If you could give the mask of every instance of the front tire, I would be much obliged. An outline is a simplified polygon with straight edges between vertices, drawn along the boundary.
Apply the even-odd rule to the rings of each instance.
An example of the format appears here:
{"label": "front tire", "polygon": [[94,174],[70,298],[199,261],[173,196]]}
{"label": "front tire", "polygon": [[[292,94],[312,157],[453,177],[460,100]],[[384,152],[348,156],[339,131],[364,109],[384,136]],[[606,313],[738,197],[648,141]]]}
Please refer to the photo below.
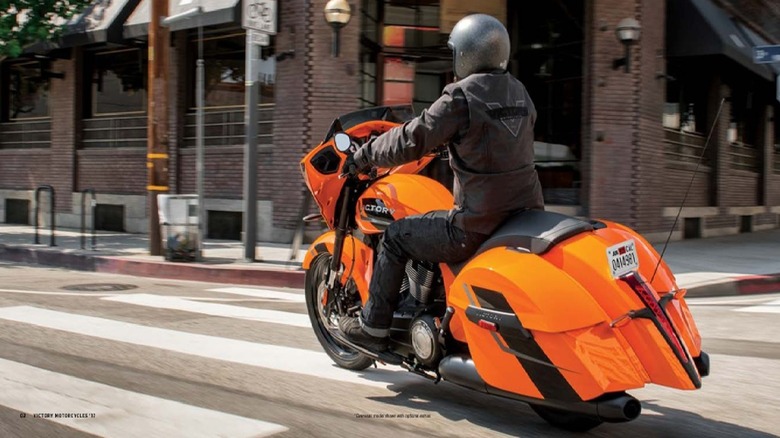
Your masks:
{"label": "front tire", "polygon": [[340,367],[351,370],[359,371],[367,368],[374,363],[372,359],[336,341],[330,334],[328,329],[338,328],[332,312],[333,300],[331,296],[323,303],[324,294],[327,294],[326,275],[331,259],[331,254],[320,254],[312,263],[310,269],[306,271],[305,284],[305,294],[307,311],[316,336],[328,356]]}

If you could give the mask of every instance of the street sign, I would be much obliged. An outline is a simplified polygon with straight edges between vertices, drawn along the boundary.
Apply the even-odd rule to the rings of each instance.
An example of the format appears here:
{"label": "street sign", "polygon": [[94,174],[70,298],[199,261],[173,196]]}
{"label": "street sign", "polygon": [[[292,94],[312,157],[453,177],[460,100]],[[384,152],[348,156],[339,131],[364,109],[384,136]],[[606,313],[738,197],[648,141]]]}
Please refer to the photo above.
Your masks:
{"label": "street sign", "polygon": [[780,62],[780,45],[766,45],[762,46],[757,46],[753,48],[754,60],[755,63],[771,63]]}
{"label": "street sign", "polygon": [[277,33],[276,25],[277,5],[277,0],[243,0],[242,23],[243,28],[273,35]]}
{"label": "street sign", "polygon": [[270,34],[254,31],[249,31],[250,38],[252,43],[261,46],[270,46]]}

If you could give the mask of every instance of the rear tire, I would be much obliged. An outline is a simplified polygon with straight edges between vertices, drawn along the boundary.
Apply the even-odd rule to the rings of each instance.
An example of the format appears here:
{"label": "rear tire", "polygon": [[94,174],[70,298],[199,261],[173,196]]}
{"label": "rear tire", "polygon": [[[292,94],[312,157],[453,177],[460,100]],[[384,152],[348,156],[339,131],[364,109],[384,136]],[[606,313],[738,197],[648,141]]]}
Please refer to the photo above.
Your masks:
{"label": "rear tire", "polygon": [[351,370],[359,371],[367,368],[372,365],[374,360],[338,342],[330,334],[327,328],[336,328],[335,321],[327,315],[330,306],[322,305],[322,295],[326,289],[326,275],[331,258],[331,254],[321,254],[312,262],[310,269],[306,271],[305,284],[305,294],[307,310],[316,336],[328,356],[340,367]]}
{"label": "rear tire", "polygon": [[535,404],[530,404],[530,407],[543,419],[553,426],[562,429],[573,432],[586,432],[602,424],[602,420],[595,416],[572,412]]}

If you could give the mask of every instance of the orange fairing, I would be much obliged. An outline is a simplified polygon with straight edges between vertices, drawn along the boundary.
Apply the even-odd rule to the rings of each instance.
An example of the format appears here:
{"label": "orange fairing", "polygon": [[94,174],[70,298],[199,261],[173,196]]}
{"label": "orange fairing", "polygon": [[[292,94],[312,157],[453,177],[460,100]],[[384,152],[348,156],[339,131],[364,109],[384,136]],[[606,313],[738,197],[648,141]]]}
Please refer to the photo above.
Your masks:
{"label": "orange fairing", "polygon": [[363,233],[369,234],[383,232],[389,223],[401,218],[434,210],[450,210],[453,205],[453,197],[446,188],[434,180],[420,175],[400,174],[391,174],[376,182],[359,197],[356,210],[356,221],[359,228]]}
{"label": "orange fairing", "polygon": [[[301,167],[305,183],[312,194],[329,228],[333,229],[336,218],[336,205],[346,180],[342,178],[335,177],[341,170],[348,155],[335,149],[334,140],[330,139],[326,142],[320,144],[308,153],[301,161]],[[345,132],[360,143],[367,141],[373,135],[379,135],[399,124],[385,121],[371,121],[356,125]],[[389,173],[398,174],[404,173],[409,174],[417,173],[432,160],[433,156],[427,156],[416,161],[391,168],[377,168],[377,174],[381,176]]]}
{"label": "orange fairing", "polygon": [[[346,236],[341,259],[344,272],[341,279],[342,284],[345,284],[348,279],[352,278],[361,296],[362,302],[366,302],[368,298],[368,285],[372,274],[373,266],[373,251],[369,247],[359,240],[352,236]],[[333,254],[335,238],[335,232],[330,231],[320,236],[316,241],[312,243],[304,258],[302,265],[305,270],[309,269],[313,260],[318,256],[324,254]]]}

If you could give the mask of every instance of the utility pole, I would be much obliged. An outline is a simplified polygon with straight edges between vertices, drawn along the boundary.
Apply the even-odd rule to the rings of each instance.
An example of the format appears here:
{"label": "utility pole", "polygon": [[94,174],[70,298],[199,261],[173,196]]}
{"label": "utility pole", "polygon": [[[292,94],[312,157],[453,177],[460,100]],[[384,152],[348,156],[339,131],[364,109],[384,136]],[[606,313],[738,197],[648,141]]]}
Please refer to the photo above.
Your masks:
{"label": "utility pole", "polygon": [[256,63],[260,49],[253,41],[252,35],[253,30],[247,28],[245,61],[246,59],[245,80],[245,131],[246,139],[243,176],[244,180],[244,215],[243,219],[244,241],[244,260],[250,262],[255,261],[257,220],[257,151],[258,117],[257,111],[258,93]]}
{"label": "utility pole", "polygon": [[161,255],[161,240],[157,197],[158,193],[168,192],[168,166],[169,162],[168,147],[168,88],[167,84],[170,40],[170,33],[168,29],[161,26],[161,19],[168,16],[168,0],[151,0],[151,10],[148,37],[148,93],[147,97],[148,131],[147,154],[148,181],[149,229],[150,255]]}

